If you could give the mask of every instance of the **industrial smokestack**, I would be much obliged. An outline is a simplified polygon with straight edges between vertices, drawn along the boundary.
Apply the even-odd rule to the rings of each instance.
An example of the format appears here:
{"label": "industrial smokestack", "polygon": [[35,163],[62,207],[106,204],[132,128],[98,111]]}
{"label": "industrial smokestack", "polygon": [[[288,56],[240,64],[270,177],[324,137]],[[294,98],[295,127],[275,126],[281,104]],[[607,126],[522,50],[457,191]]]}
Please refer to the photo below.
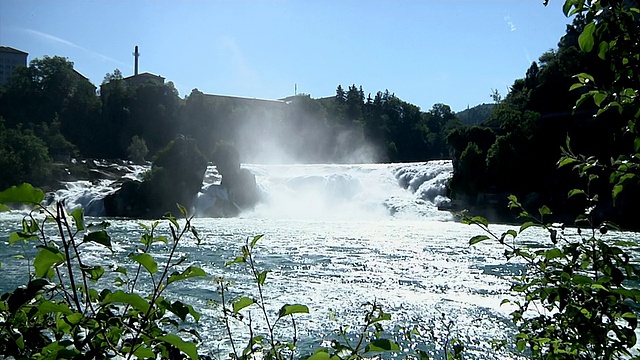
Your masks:
{"label": "industrial smokestack", "polygon": [[134,70],[134,75],[138,75],[138,58],[140,54],[139,54],[138,50],[138,46],[136,44],[135,48],[134,55],[133,53],[135,59]]}

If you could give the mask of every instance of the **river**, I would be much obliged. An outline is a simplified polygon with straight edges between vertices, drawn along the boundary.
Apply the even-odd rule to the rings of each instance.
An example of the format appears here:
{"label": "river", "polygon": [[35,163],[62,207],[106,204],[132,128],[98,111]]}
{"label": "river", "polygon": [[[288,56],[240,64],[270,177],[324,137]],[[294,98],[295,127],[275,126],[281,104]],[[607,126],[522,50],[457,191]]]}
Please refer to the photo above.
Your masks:
{"label": "river", "polygon": [[[169,290],[168,296],[193,305],[203,315],[197,326],[203,337],[202,353],[224,358],[229,346],[220,317],[220,298],[214,278],[221,277],[233,281],[229,297],[258,296],[248,274],[240,265],[224,266],[238,254],[246,239],[260,234],[265,236],[256,245],[255,256],[260,269],[269,271],[265,286],[266,303],[274,316],[283,304],[301,303],[308,306],[311,313],[299,317],[297,327],[301,351],[307,353],[335,335],[340,326],[350,325],[353,332],[362,321],[365,302],[377,302],[393,317],[384,327],[388,330],[416,326],[434,330],[431,340],[419,344],[437,358],[442,355],[441,346],[447,338],[459,338],[467,348],[468,357],[478,359],[514,359],[508,350],[497,352],[491,348],[491,340],[508,340],[514,331],[508,319],[512,308],[500,302],[509,297],[510,278],[524,269],[520,263],[505,260],[501,246],[490,242],[469,246],[469,238],[481,233],[478,227],[457,223],[452,214],[437,210],[437,204],[447,199],[443,196],[452,165],[447,160],[426,163],[404,164],[319,165],[248,165],[265,196],[265,203],[237,218],[195,218],[194,223],[204,241],[200,244],[190,237],[181,244],[178,251],[189,259],[186,263],[202,267],[211,277],[192,279]],[[85,251],[91,262],[105,266],[127,263],[126,256],[138,246],[142,230],[138,220],[106,219],[96,216],[91,221],[108,220],[114,245],[113,254],[95,245]],[[22,212],[11,212],[0,215],[0,257],[4,291],[26,279],[26,262],[12,257],[23,250],[18,246],[7,246],[6,239],[10,232],[18,230]],[[100,196],[110,184],[73,183],[57,197],[67,197],[70,204],[82,203],[100,213]],[[532,229],[519,240],[544,247],[545,234]],[[200,197],[199,207],[206,206],[216,180],[212,174]],[[154,245],[159,262],[167,253],[166,245]],[[247,333],[239,323],[232,327],[240,338]],[[499,234],[511,227],[492,224],[492,228]],[[281,336],[289,336],[290,326],[278,331]],[[623,236],[610,231],[609,237]],[[249,309],[257,319],[258,311]]]}

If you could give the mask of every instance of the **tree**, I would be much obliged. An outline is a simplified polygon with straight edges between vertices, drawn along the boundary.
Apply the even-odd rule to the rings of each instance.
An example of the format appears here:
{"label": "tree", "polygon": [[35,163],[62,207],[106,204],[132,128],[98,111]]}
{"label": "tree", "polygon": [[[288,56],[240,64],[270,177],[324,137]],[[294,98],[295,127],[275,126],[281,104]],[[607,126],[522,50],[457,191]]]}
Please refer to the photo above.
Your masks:
{"label": "tree", "polygon": [[48,154],[48,149],[43,141],[28,130],[5,128],[4,121],[0,116],[0,169],[2,169],[2,175],[0,175],[0,188],[4,189],[11,186],[20,184],[24,182],[28,182],[39,185],[44,185],[51,173],[51,160]]}
{"label": "tree", "polygon": [[113,81],[119,81],[123,79],[123,76],[120,70],[116,68],[113,73],[107,73],[104,78],[102,83],[103,85],[106,84],[110,83]]}
{"label": "tree", "polygon": [[0,100],[0,115],[5,118],[9,127],[15,127],[19,124],[23,124],[25,128],[31,128],[35,130],[43,124],[50,124],[55,121],[59,122],[58,129],[65,139],[77,146],[83,151],[94,147],[102,134],[98,131],[100,118],[99,109],[99,101],[96,97],[95,86],[73,68],[73,63],[62,57],[57,56],[51,57],[46,56],[41,59],[35,59],[31,61],[29,67],[18,68],[15,75],[7,85],[6,90]]}
{"label": "tree", "polygon": [[140,164],[144,163],[145,157],[149,151],[147,147],[144,139],[139,137],[136,135],[132,137],[131,144],[127,150],[129,155],[129,159],[135,163]]}
{"label": "tree", "polygon": [[346,95],[341,85],[338,85],[338,86],[336,90],[336,100],[340,103],[342,103],[346,101]]}
{"label": "tree", "polygon": [[502,101],[502,97],[500,93],[497,89],[491,89],[492,91],[490,96],[493,101],[497,104],[501,102]]}

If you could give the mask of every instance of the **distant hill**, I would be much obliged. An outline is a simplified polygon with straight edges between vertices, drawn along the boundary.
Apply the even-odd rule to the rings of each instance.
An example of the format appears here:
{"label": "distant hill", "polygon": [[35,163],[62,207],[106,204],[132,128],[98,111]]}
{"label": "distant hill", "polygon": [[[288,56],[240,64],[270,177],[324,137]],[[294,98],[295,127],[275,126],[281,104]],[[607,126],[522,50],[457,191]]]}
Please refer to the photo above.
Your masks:
{"label": "distant hill", "polygon": [[467,125],[476,125],[481,123],[487,120],[491,117],[495,104],[481,104],[474,107],[461,111],[456,114],[462,124]]}

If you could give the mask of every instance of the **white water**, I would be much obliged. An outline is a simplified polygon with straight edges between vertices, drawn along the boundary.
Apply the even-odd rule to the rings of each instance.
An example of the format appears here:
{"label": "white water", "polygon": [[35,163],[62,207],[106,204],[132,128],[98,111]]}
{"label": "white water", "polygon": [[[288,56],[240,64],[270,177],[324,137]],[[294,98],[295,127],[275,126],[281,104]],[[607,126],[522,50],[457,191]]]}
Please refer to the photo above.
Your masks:
{"label": "white water", "polygon": [[[243,217],[279,219],[359,219],[386,218],[390,215],[402,218],[426,218],[446,221],[451,218],[449,214],[437,210],[437,206],[443,201],[447,182],[451,174],[452,166],[450,161],[432,161],[427,163],[336,165],[257,165],[249,164],[244,166],[254,174],[263,199],[254,210],[243,213]],[[89,216],[104,216],[102,198],[116,190],[118,182],[114,180],[92,181],[79,181],[66,183],[65,188],[57,191],[51,196],[52,200],[65,199],[68,208],[82,206]],[[220,179],[214,167],[208,167],[202,191],[195,203],[195,215],[206,213],[207,207],[214,206],[217,199],[227,199],[226,191],[219,186]],[[131,166],[125,178],[140,180],[145,167]]]}
{"label": "white water", "polygon": [[[228,297],[257,296],[246,271],[240,266],[225,267],[224,263],[236,257],[246,238],[259,234],[265,235],[256,248],[255,255],[260,269],[269,269],[265,293],[272,315],[285,303],[301,303],[309,306],[310,314],[301,316],[297,322],[301,351],[307,353],[335,335],[335,330],[344,324],[358,329],[364,310],[360,304],[376,301],[392,314],[392,321],[384,327],[390,330],[397,326],[420,326],[435,330],[437,339],[419,345],[437,358],[443,355],[434,344],[444,343],[442,331],[449,320],[455,323],[450,336],[460,338],[467,348],[469,357],[477,359],[513,359],[514,355],[506,352],[496,353],[491,349],[490,340],[510,339],[509,306],[499,306],[502,299],[509,296],[510,277],[522,271],[520,264],[504,260],[502,247],[489,243],[470,247],[467,239],[480,233],[478,228],[456,223],[449,213],[438,211],[436,206],[443,198],[445,185],[451,173],[451,162],[440,161],[427,163],[407,164],[246,166],[255,174],[266,201],[251,211],[230,219],[197,218],[194,223],[204,240],[200,246],[191,238],[182,244],[179,256],[187,256],[192,263],[205,269],[212,278],[196,279],[169,289],[167,297],[193,304],[203,315],[198,327],[205,341],[201,349],[204,353],[225,357],[229,347],[220,318],[220,307],[208,304],[208,300],[221,301],[213,278],[221,276],[235,282]],[[126,256],[138,246],[141,230],[137,220],[108,219],[111,223],[110,233],[114,243],[115,255],[95,245],[87,249],[88,263],[105,266],[127,263]],[[1,290],[5,291],[25,280],[27,263],[12,256],[23,251],[19,246],[8,246],[5,239],[0,245],[0,260],[3,264]],[[57,193],[57,197],[67,197],[67,204],[99,204],[101,196],[113,190],[110,183],[77,182]],[[0,214],[0,240],[19,228],[22,212]],[[198,206],[207,206],[205,200],[225,196],[224,191],[214,186],[218,180],[212,168]],[[535,243],[545,236],[532,230],[520,241]],[[166,248],[160,244],[155,248],[158,260],[166,257]],[[237,323],[233,328],[239,337],[247,332]],[[506,231],[507,226],[491,226],[497,232]],[[287,328],[280,328],[277,334],[290,335]],[[611,232],[607,236],[614,238],[622,235]],[[257,324],[258,312],[254,309],[252,313]]]}

